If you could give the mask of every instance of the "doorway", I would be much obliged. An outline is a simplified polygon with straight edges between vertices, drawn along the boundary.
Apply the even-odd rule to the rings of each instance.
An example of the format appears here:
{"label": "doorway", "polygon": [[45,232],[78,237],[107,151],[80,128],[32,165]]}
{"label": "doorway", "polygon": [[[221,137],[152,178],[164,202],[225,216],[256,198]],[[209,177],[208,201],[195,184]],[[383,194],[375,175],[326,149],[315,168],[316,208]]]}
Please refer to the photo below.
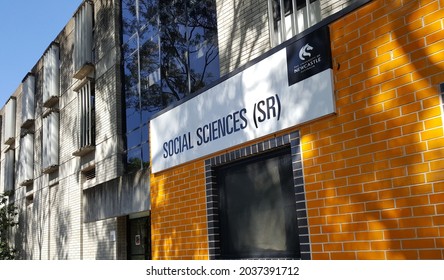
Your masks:
{"label": "doorway", "polygon": [[151,260],[151,233],[150,216],[131,219],[130,217],[128,220],[128,260]]}

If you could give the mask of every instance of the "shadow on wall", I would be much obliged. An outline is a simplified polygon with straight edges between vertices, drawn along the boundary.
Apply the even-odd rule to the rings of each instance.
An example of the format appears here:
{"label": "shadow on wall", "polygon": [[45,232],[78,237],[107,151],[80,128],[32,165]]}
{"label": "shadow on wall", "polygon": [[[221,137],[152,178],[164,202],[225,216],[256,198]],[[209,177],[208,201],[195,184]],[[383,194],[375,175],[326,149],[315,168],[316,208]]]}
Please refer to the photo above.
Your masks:
{"label": "shadow on wall", "polygon": [[55,221],[56,225],[50,227],[52,236],[55,236],[55,244],[56,248],[55,253],[50,255],[52,259],[66,260],[69,256],[69,248],[70,238],[72,223],[71,211],[67,208],[61,209],[64,205],[60,195],[61,190],[57,187],[53,187],[51,190],[53,198],[50,204],[52,210],[57,205],[56,209],[51,216],[51,221]]}
{"label": "shadow on wall", "polygon": [[192,162],[191,164],[159,174],[151,176],[151,193],[152,207],[151,213],[152,259],[208,259],[208,239],[206,211],[206,196],[203,167],[195,166]]}
{"label": "shadow on wall", "polygon": [[339,68],[334,71],[338,113],[337,117],[311,126],[311,131],[306,133],[305,144],[312,138],[313,151],[304,152],[305,173],[308,178],[307,193],[314,258],[346,259],[443,259],[444,240],[440,228],[444,223],[443,211],[436,206],[443,201],[444,188],[436,183],[444,180],[442,167],[435,165],[433,161],[444,157],[443,133],[438,85],[444,80],[444,69],[442,55],[439,51],[442,44],[442,11],[437,0],[423,5],[416,1],[409,1],[404,4],[398,1],[375,1],[331,25],[334,63]]}
{"label": "shadow on wall", "polygon": [[94,256],[92,255],[84,257],[87,258],[92,258],[98,260],[115,259],[115,255],[116,245],[117,240],[113,241],[110,238],[110,232],[113,231],[115,232],[115,236],[117,239],[117,231],[115,227],[105,221],[98,221],[100,222],[87,223],[83,225],[87,228],[87,232],[89,239],[94,241],[96,248]]}
{"label": "shadow on wall", "polygon": [[[268,18],[267,1],[262,1],[266,3],[261,6],[256,6],[252,7],[253,3],[252,1],[237,0],[238,1],[221,1],[220,8],[218,6],[218,18],[222,17],[219,10],[222,8],[232,15],[232,20],[230,29],[228,31],[228,38],[225,45],[219,45],[221,59],[220,57],[221,73],[222,75],[230,72],[263,53],[270,48],[268,33],[264,34],[264,30],[268,32]],[[251,13],[247,10],[254,10],[262,7],[262,6],[266,8],[262,11],[258,11],[257,14],[263,14],[260,20],[250,17],[246,17],[245,14]],[[262,40],[267,43],[263,48]],[[231,8],[223,7],[226,5],[231,5]],[[219,26],[219,32],[223,31]],[[219,34],[219,38],[221,38],[221,34]]]}

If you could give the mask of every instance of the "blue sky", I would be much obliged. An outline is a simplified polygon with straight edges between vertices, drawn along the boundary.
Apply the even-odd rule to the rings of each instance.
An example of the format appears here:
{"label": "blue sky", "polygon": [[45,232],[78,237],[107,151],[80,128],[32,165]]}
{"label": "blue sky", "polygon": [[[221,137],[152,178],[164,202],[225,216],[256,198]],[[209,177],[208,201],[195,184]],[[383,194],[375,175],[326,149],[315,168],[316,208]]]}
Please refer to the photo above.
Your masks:
{"label": "blue sky", "polygon": [[34,0],[28,1],[6,0],[1,2],[0,10],[0,108],[3,107],[7,100],[17,88],[25,76],[33,67],[46,49],[67,23],[83,0]]}

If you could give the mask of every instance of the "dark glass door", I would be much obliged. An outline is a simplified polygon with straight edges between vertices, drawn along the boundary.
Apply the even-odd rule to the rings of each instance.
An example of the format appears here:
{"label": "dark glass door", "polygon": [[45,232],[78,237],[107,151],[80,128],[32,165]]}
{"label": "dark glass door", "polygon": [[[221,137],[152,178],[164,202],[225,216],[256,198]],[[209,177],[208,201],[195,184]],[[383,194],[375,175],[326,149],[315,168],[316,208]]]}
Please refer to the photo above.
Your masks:
{"label": "dark glass door", "polygon": [[150,221],[150,216],[145,217],[133,219],[129,219],[128,226],[129,224],[128,245],[128,259],[133,260],[147,260],[151,259]]}

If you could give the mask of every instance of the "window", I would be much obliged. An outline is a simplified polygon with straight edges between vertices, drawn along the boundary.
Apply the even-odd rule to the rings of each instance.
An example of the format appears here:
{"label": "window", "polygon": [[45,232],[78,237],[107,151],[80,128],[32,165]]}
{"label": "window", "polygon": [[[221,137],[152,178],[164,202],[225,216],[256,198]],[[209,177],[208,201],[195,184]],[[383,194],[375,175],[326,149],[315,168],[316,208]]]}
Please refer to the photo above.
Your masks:
{"label": "window", "polygon": [[42,154],[42,167],[44,173],[52,173],[58,169],[59,161],[59,113],[56,109],[52,109],[43,114],[42,143],[43,147]]}
{"label": "window", "polygon": [[53,43],[44,55],[43,66],[43,107],[51,107],[57,103],[59,96],[59,88],[60,68],[59,51],[59,47],[57,44]]}
{"label": "window", "polygon": [[81,156],[95,149],[95,140],[95,104],[94,85],[92,81],[88,79],[84,79],[81,84],[76,90],[78,90],[78,107],[79,129],[79,150],[72,154],[76,156]]}
{"label": "window", "polygon": [[90,166],[89,166],[81,171],[82,185],[83,189],[85,189],[94,185],[96,181],[95,179],[96,177],[96,169],[94,165]]}
{"label": "window", "polygon": [[75,24],[74,53],[74,69],[75,71],[74,78],[78,79],[82,79],[90,73],[93,69],[92,62],[93,64],[93,53],[92,49],[93,43],[93,7],[91,1],[85,1],[82,6],[78,11],[75,16]]}
{"label": "window", "polygon": [[20,138],[20,143],[19,157],[18,168],[18,183],[21,185],[29,185],[33,181],[34,151],[34,139],[33,134],[29,133]]}
{"label": "window", "polygon": [[230,259],[237,258],[299,258],[300,254],[297,225],[291,154],[289,148],[280,151],[230,164],[216,169],[217,183],[220,189],[220,213],[221,257]]}
{"label": "window", "polygon": [[5,106],[4,125],[5,130],[4,133],[4,144],[9,145],[13,144],[15,140],[16,126],[16,101],[15,97],[11,97],[7,102]]}
{"label": "window", "polygon": [[169,105],[203,88],[220,77],[217,40],[216,8],[215,0],[122,0],[122,22],[123,40],[122,44],[125,103],[127,153],[127,171],[136,171],[149,165],[148,122],[153,114],[165,108]]}
{"label": "window", "polygon": [[34,109],[35,89],[35,78],[30,72],[24,79],[22,83],[23,90],[22,91],[22,110],[21,127],[25,128],[30,126],[33,122],[35,117],[34,118],[35,107]]}
{"label": "window", "polygon": [[309,237],[301,154],[299,132],[294,132],[267,140],[205,160],[207,214],[208,226],[209,252],[210,259],[268,258],[303,259],[310,259],[310,241]]}
{"label": "window", "polygon": [[5,158],[3,168],[3,175],[4,191],[9,191],[14,189],[14,184],[15,164],[15,153],[13,149],[8,149],[5,153]]}
{"label": "window", "polygon": [[303,31],[321,20],[321,13],[320,0],[269,0],[269,9],[270,27],[272,45],[275,46],[287,40]]}

